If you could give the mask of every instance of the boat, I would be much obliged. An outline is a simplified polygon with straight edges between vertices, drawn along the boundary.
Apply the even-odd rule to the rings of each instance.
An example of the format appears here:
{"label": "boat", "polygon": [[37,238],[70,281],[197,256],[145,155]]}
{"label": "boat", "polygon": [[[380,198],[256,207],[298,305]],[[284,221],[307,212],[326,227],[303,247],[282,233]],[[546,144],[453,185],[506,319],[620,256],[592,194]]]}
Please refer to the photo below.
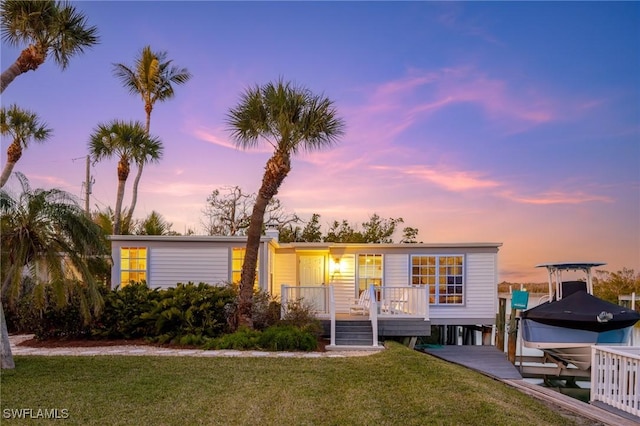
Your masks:
{"label": "boat", "polygon": [[[549,292],[545,302],[521,313],[522,340],[525,347],[539,349],[555,361],[564,365],[572,364],[581,370],[589,370],[591,366],[591,345],[627,345],[634,325],[640,319],[640,313],[628,308],[605,301],[593,295],[592,269],[606,264],[599,262],[564,262],[535,265],[547,268],[549,279]],[[562,274],[568,271],[583,272],[587,278],[583,281],[563,281]]]}

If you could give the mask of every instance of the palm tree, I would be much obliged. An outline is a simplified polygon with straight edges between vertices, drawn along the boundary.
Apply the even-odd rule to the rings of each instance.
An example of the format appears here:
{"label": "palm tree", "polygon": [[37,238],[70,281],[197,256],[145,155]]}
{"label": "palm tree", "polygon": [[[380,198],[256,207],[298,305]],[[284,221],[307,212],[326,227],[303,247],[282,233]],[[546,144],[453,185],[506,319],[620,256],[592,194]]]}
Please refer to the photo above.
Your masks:
{"label": "palm tree", "polygon": [[[13,196],[5,190],[0,190],[0,211],[1,215],[0,228],[2,235],[1,246],[2,296],[8,298],[9,303],[14,303],[19,297],[26,281],[33,283],[34,306],[42,308],[45,303],[45,287],[50,286],[59,305],[65,304],[68,296],[73,290],[72,283],[76,281],[70,271],[77,271],[77,276],[84,284],[88,298],[80,291],[81,306],[87,320],[91,316],[89,306],[93,305],[94,314],[99,312],[102,300],[97,283],[94,279],[89,263],[90,256],[102,256],[108,253],[106,238],[99,227],[90,220],[73,196],[66,192],[58,189],[31,189],[25,176],[20,173],[16,173],[22,192],[17,196]],[[2,341],[3,367],[11,367],[12,359],[7,358],[8,364],[5,363],[5,356],[11,356],[10,350],[5,350],[4,345],[9,343],[5,338],[6,323],[2,312]]]}
{"label": "palm tree", "polygon": [[3,136],[10,136],[13,140],[7,150],[7,161],[0,177],[0,189],[4,186],[12,172],[15,165],[22,155],[23,148],[27,148],[30,141],[39,142],[44,142],[51,136],[52,130],[47,127],[46,123],[41,122],[36,113],[26,110],[20,108],[14,104],[8,108],[2,107],[0,110],[0,134]]}
{"label": "palm tree", "polygon": [[344,132],[344,121],[338,117],[332,101],[325,97],[316,95],[306,88],[296,86],[281,79],[276,82],[247,89],[241,97],[239,105],[228,112],[227,121],[232,137],[239,148],[252,148],[263,142],[269,143],[274,149],[273,155],[267,162],[264,175],[253,209],[247,236],[247,246],[241,276],[238,310],[239,325],[252,326],[251,313],[253,288],[260,238],[262,231],[265,210],[269,202],[277,193],[280,186],[291,169],[291,157],[301,151],[312,151],[331,146]]}
{"label": "palm tree", "polygon": [[[91,218],[103,231],[105,235],[109,235],[113,233],[115,212],[109,205],[103,210],[99,210],[92,213]],[[120,231],[121,235],[132,235],[133,224],[126,221],[127,213],[127,208],[122,208],[120,226]],[[124,215],[125,219],[121,219]]]}
{"label": "palm tree", "polygon": [[55,62],[64,70],[68,65],[71,57],[98,43],[99,39],[96,26],[88,26],[86,17],[67,1],[40,0],[36,1],[28,0],[4,0],[0,6],[1,14],[1,27],[2,39],[10,45],[15,46],[28,44],[14,63],[8,68],[2,72],[0,79],[0,94],[19,75],[30,70],[35,70],[44,63],[48,54],[52,52]]}
{"label": "palm tree", "polygon": [[97,161],[115,156],[119,158],[117,171],[118,185],[114,217],[113,234],[120,235],[121,229],[121,215],[126,181],[130,172],[130,161],[143,151],[154,152],[157,157],[161,157],[163,150],[162,143],[158,138],[148,135],[140,122],[126,122],[114,120],[106,124],[100,124],[94,129],[89,141],[89,153]]}
{"label": "palm tree", "polygon": [[[192,76],[186,68],[180,68],[172,64],[172,60],[167,60],[167,52],[153,52],[150,46],[145,46],[131,68],[121,63],[114,64],[114,74],[129,91],[132,95],[140,95],[143,99],[146,116],[146,130],[149,134],[151,114],[156,102],[162,102],[175,96],[173,84],[185,84]],[[142,153],[135,160],[138,170],[132,189],[132,199],[128,218],[130,222],[137,202],[138,186],[144,166],[153,156]]]}
{"label": "palm tree", "polygon": [[138,227],[138,235],[177,235],[177,233],[171,230],[173,224],[169,222],[159,213],[154,210],[142,221],[140,223]]}

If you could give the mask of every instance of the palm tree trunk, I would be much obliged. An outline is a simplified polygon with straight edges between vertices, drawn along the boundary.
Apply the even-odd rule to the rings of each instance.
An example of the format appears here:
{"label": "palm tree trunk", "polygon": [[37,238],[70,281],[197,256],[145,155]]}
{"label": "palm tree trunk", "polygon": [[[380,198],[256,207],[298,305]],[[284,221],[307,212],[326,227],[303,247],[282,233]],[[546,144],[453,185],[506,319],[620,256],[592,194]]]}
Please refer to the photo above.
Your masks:
{"label": "palm tree trunk", "polygon": [[121,213],[123,200],[124,196],[125,186],[126,180],[121,180],[119,179],[118,183],[116,203],[114,215],[113,234],[116,235],[120,235],[121,229]]}
{"label": "palm tree trunk", "polygon": [[0,188],[1,188],[5,185],[9,178],[11,174],[16,163],[14,162],[7,162],[0,176]]}
{"label": "palm tree trunk", "polygon": [[132,188],[132,198],[131,203],[128,214],[125,222],[131,224],[132,219],[134,210],[136,206],[137,200],[137,196],[139,181],[140,181],[143,170],[144,163],[138,163],[138,171],[134,180]]}
{"label": "palm tree trunk", "polygon": [[290,171],[290,159],[286,153],[277,153],[267,161],[261,187],[258,192],[252,213],[247,235],[247,242],[245,256],[241,274],[238,307],[238,325],[253,328],[252,313],[253,292],[260,241],[266,208],[268,204],[277,193],[280,186]]}
{"label": "palm tree trunk", "polygon": [[15,365],[12,354],[6,322],[4,313],[1,301],[0,302],[0,325],[1,331],[0,340],[0,369],[14,369]]}
{"label": "palm tree trunk", "polygon": [[[126,220],[127,223],[131,224],[132,219],[133,215],[137,202],[138,185],[143,171],[144,161],[138,162],[138,171],[132,187],[132,199],[128,214]],[[145,128],[147,136],[149,135],[150,131],[150,121],[152,109],[152,105],[145,105],[146,117],[146,126]]]}
{"label": "palm tree trunk", "polygon": [[253,293],[260,242],[265,211],[270,199],[265,198],[262,187],[257,196],[252,213],[250,225],[248,229],[246,250],[241,275],[241,279],[239,291],[238,314],[238,325],[253,328],[252,311]]}
{"label": "palm tree trunk", "polygon": [[2,72],[0,79],[0,93],[3,93],[6,88],[16,77],[22,73],[18,64],[14,62],[11,66]]}

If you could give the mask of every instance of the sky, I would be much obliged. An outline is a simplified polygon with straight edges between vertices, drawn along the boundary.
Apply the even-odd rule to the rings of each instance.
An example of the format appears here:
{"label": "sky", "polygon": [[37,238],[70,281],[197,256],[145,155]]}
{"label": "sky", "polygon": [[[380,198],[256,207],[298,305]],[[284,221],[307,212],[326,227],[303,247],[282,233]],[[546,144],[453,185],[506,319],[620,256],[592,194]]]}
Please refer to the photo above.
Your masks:
{"label": "sky", "polygon": [[[499,279],[513,282],[546,281],[546,273],[535,264],[557,261],[602,261],[611,273],[626,267],[640,272],[640,2],[258,2],[82,1],[75,4],[99,30],[101,44],[74,58],[64,72],[50,59],[38,69],[18,76],[2,95],[2,107],[15,103],[33,111],[54,130],[47,143],[30,145],[14,169],[25,174],[33,188],[61,188],[75,195],[84,206],[85,161],[89,137],[98,124],[116,119],[145,121],[142,99],[129,93],[112,74],[114,62],[131,66],[144,45],[166,53],[176,66],[185,67],[194,75],[187,84],[175,87],[175,97],[154,107],[150,132],[164,143],[164,156],[160,163],[145,166],[135,216],[141,219],[156,209],[182,234],[189,228],[201,233],[202,211],[212,190],[237,185],[247,192],[258,191],[266,162],[272,152],[268,144],[252,150],[236,150],[225,117],[246,89],[282,78],[333,100],[347,131],[331,149],[298,155],[277,196],[287,210],[307,219],[316,212],[325,231],[333,220],[362,224],[375,212],[383,218],[404,218],[404,226],[419,228],[418,240],[427,243],[466,242],[500,242]],[[117,158],[92,165],[91,209],[115,206]],[[15,61],[21,49],[2,43],[1,70]],[[129,205],[135,168],[129,178],[123,204]],[[2,167],[10,141],[2,139]]]}

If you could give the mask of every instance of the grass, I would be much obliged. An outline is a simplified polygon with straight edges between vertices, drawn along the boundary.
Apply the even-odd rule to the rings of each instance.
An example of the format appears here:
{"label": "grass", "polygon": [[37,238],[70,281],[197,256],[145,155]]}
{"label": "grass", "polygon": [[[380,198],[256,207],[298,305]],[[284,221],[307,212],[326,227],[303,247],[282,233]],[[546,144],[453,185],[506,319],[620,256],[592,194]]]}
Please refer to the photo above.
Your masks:
{"label": "grass", "polygon": [[[541,403],[495,380],[406,348],[391,342],[387,351],[364,357],[329,358],[222,358],[101,356],[95,357],[16,357],[16,369],[2,372],[0,392],[0,414],[7,409],[68,409],[69,418],[63,424],[102,425],[138,425],[142,424],[175,425],[219,424],[224,425],[423,425],[427,424],[458,425],[565,425],[571,423]],[[28,424],[25,420],[6,420],[2,424]]]}

